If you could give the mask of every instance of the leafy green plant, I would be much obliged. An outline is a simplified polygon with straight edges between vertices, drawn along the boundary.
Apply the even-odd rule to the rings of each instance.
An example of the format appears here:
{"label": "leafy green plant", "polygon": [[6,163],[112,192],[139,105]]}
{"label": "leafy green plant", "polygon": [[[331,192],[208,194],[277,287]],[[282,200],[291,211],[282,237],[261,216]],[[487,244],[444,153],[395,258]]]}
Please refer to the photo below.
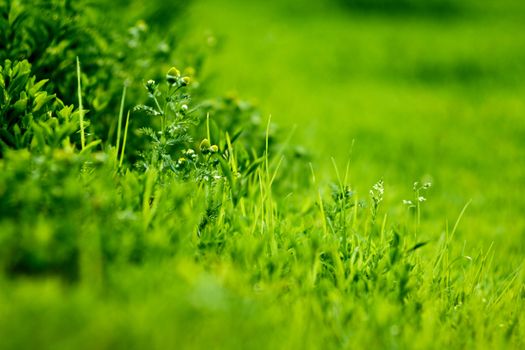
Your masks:
{"label": "leafy green plant", "polygon": [[[148,127],[138,129],[138,133],[149,138],[150,142],[146,143],[147,147],[140,155],[142,160],[137,163],[138,167],[145,170],[152,168],[157,170],[161,173],[169,172],[183,179],[191,179],[198,182],[214,183],[220,180],[226,180],[232,191],[233,198],[237,200],[248,183],[250,177],[262,162],[263,158],[257,155],[257,151],[251,143],[243,142],[239,137],[243,130],[230,137],[228,127],[210,117],[208,108],[206,118],[202,118],[201,106],[191,107],[191,95],[185,92],[191,80],[189,76],[182,76],[179,70],[171,67],[166,76],[164,82],[160,84],[152,80],[146,82],[145,87],[152,105],[139,105],[134,108],[135,113],[152,119],[154,124],[158,125],[159,131]],[[237,116],[239,124],[247,123],[241,117]]]}
{"label": "leafy green plant", "polygon": [[403,200],[403,204],[405,204],[409,211],[413,211],[415,219],[415,232],[416,236],[419,230],[421,222],[421,209],[422,203],[424,203],[427,199],[424,194],[432,187],[432,182],[427,182],[421,183],[416,181],[413,185],[413,199],[407,200]]}
{"label": "leafy green plant", "polygon": [[166,78],[167,90],[161,91],[158,84],[153,80],[149,80],[145,85],[148,95],[154,103],[154,106],[143,105],[139,105],[134,108],[134,112],[142,112],[148,117],[154,119],[159,119],[160,125],[160,130],[155,131],[150,128],[144,128],[140,129],[141,133],[149,137],[151,142],[151,148],[149,154],[142,154],[143,158],[148,159],[139,164],[146,169],[151,166],[163,172],[167,169],[176,170],[176,166],[175,162],[172,158],[173,151],[179,151],[189,145],[192,141],[189,131],[190,125],[195,123],[195,120],[189,117],[186,112],[188,111],[189,96],[185,94],[177,92],[186,86],[189,81],[189,77],[182,78],[179,71],[175,68],[172,68]]}
{"label": "leafy green plant", "polygon": [[[161,77],[165,67],[157,62],[181,61],[174,58],[178,35],[173,35],[174,29],[164,29],[164,40],[160,40],[157,34],[143,19],[155,21],[161,14],[149,13],[138,2],[116,3],[83,0],[79,1],[57,0],[18,1],[2,0],[0,4],[0,63],[5,60],[18,61],[27,60],[32,66],[33,73],[40,79],[44,78],[48,79],[45,90],[55,93],[66,104],[78,103],[75,95],[70,93],[77,88],[76,60],[78,56],[82,64],[82,81],[85,108],[100,121],[93,125],[92,133],[103,141],[111,141],[115,127],[115,115],[118,108],[121,88],[125,80],[130,87],[128,94],[134,101],[141,97],[139,91],[142,76]],[[185,2],[175,1],[166,6],[167,10],[176,9],[169,14],[170,21],[180,15]],[[200,55],[195,55],[195,60],[189,59],[187,63],[199,68]],[[136,14],[129,17],[122,17],[118,14],[125,9]],[[112,19],[107,21],[100,19],[107,17]]]}
{"label": "leafy green plant", "polygon": [[17,149],[31,147],[44,151],[47,147],[54,148],[62,147],[64,142],[68,143],[79,127],[79,113],[75,112],[73,106],[67,106],[54,94],[50,94],[44,88],[47,80],[37,81],[31,70],[31,66],[27,61],[13,62],[6,60],[0,68],[0,156],[8,147]]}

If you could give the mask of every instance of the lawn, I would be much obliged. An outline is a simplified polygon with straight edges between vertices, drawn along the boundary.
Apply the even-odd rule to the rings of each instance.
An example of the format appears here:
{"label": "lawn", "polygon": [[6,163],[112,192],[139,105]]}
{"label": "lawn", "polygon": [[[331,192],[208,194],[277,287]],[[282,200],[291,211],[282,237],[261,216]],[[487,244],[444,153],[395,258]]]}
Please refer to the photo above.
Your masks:
{"label": "lawn", "polygon": [[293,142],[306,147],[313,155],[315,168],[329,179],[334,179],[332,157],[342,169],[349,161],[351,183],[363,192],[379,179],[384,179],[387,187],[386,194],[393,206],[409,196],[414,181],[431,180],[434,186],[428,205],[429,221],[436,222],[436,231],[446,219],[453,220],[466,202],[473,200],[464,221],[464,234],[475,243],[481,241],[506,245],[505,248],[523,255],[525,228],[521,213],[525,211],[523,197],[525,182],[525,126],[524,119],[525,37],[517,34],[525,30],[523,6],[510,2],[485,8],[481,5],[463,16],[440,18],[411,14],[406,15],[379,13],[365,13],[319,5],[314,7],[296,2],[287,5],[280,3],[202,1],[197,4],[192,19],[202,27],[201,33],[214,33],[221,42],[221,49],[208,60],[208,69],[214,73],[214,91],[232,91],[254,102],[278,124],[287,130],[295,130]]}

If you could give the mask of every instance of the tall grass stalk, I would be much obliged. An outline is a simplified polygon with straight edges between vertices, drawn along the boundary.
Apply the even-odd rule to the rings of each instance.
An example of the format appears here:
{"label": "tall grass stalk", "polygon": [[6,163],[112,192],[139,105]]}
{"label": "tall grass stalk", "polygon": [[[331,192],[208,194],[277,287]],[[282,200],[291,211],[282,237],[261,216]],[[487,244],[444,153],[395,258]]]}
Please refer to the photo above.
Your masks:
{"label": "tall grass stalk", "polygon": [[117,160],[118,156],[120,148],[120,141],[121,137],[122,121],[124,112],[124,108],[127,88],[126,84],[124,84],[122,94],[120,107],[118,119],[117,136],[116,145],[116,149],[115,156]]}
{"label": "tall grass stalk", "polygon": [[84,119],[84,112],[82,99],[81,80],[81,74],[80,61],[78,56],[76,57],[77,79],[78,100],[79,108],[79,120],[81,136],[81,147],[83,151],[85,147],[85,140]]}
{"label": "tall grass stalk", "polygon": [[120,157],[119,168],[123,167],[122,166],[123,161],[124,157],[126,144],[127,140],[128,129],[129,125],[130,111],[128,111],[126,119],[126,123],[124,132],[122,148]]}

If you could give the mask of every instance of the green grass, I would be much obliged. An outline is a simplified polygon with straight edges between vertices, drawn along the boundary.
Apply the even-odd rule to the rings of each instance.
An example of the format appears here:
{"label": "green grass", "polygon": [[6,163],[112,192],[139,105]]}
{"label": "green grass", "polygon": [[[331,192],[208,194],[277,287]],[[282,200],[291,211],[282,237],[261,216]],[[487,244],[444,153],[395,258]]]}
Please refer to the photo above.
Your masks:
{"label": "green grass", "polygon": [[[0,86],[0,304],[0,348],[89,349],[195,348],[270,349],[408,348],[412,349],[525,348],[525,218],[525,123],[525,67],[524,6],[511,0],[492,5],[467,1],[436,17],[418,0],[390,1],[394,13],[356,1],[322,2],[309,6],[297,1],[255,2],[200,0],[185,9],[176,1],[172,10],[184,16],[171,19],[168,10],[143,9],[137,2],[108,6],[120,16],[107,25],[107,37],[88,26],[99,21],[100,12],[85,12],[77,31],[87,25],[98,40],[75,46],[68,53],[71,69],[45,73],[50,55],[25,57],[16,46],[0,46],[0,59],[28,58],[30,62],[17,64],[22,73],[2,68]],[[64,56],[57,48],[75,41],[74,32],[49,52]],[[36,81],[50,77],[52,81],[35,89],[29,77],[38,73]],[[155,51],[166,39],[173,46],[168,54]],[[142,16],[151,20],[152,30],[134,21]],[[65,107],[63,101],[78,101],[78,106]],[[132,48],[128,34],[141,45]],[[32,101],[45,96],[43,107]],[[77,87],[67,97],[67,84]],[[91,57],[94,44],[100,56]],[[252,100],[257,110],[241,98]]]}
{"label": "green grass", "polygon": [[520,217],[524,209],[523,194],[524,126],[520,121],[525,113],[523,80],[525,76],[523,38],[506,34],[523,32],[524,8],[512,12],[503,6],[495,13],[487,11],[476,17],[445,20],[414,17],[363,16],[330,9],[293,11],[275,2],[268,6],[252,3],[202,1],[194,13],[195,21],[225,40],[223,49],[208,61],[209,69],[215,73],[215,91],[233,90],[257,100],[262,109],[273,116],[273,120],[283,126],[298,126],[294,142],[305,145],[315,153],[317,166],[332,178],[331,156],[343,167],[350,158],[352,184],[362,190],[383,177],[395,204],[407,195],[413,181],[427,176],[435,184],[431,206],[433,220],[451,219],[468,200],[474,199],[465,220],[479,239],[502,241],[521,248],[525,232],[524,222]]}

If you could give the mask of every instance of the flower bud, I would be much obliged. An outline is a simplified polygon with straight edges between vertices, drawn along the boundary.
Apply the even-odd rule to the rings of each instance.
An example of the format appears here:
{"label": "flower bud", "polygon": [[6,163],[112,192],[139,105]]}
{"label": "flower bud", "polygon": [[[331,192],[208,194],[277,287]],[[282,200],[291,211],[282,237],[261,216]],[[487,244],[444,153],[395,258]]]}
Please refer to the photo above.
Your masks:
{"label": "flower bud", "polygon": [[218,152],[219,149],[217,145],[211,145],[209,149],[211,153],[215,153]]}
{"label": "flower bud", "polygon": [[170,68],[166,76],[166,79],[169,84],[173,84],[172,85],[177,83],[180,76],[180,72],[177,68],[173,67],[171,68]]}
{"label": "flower bud", "polygon": [[196,158],[198,157],[196,153],[193,149],[189,149],[184,152],[184,153],[186,156],[192,160],[198,159]]}
{"label": "flower bud", "polygon": [[153,94],[155,90],[156,86],[156,82],[153,80],[148,80],[145,86],[147,90],[150,94]]}
{"label": "flower bud", "polygon": [[210,141],[207,139],[203,139],[200,144],[200,149],[202,153],[208,153],[210,148]]}
{"label": "flower bud", "polygon": [[146,32],[148,30],[148,26],[146,22],[143,20],[138,20],[136,24],[136,28],[141,31],[144,32]]}
{"label": "flower bud", "polygon": [[180,157],[177,161],[176,165],[175,163],[175,168],[178,169],[182,169],[187,163],[187,159],[183,157]]}
{"label": "flower bud", "polygon": [[186,86],[190,84],[191,80],[191,78],[187,76],[180,78],[181,86]]}
{"label": "flower bud", "polygon": [[167,75],[169,76],[180,77],[180,72],[177,68],[173,67],[171,67],[168,72]]}

